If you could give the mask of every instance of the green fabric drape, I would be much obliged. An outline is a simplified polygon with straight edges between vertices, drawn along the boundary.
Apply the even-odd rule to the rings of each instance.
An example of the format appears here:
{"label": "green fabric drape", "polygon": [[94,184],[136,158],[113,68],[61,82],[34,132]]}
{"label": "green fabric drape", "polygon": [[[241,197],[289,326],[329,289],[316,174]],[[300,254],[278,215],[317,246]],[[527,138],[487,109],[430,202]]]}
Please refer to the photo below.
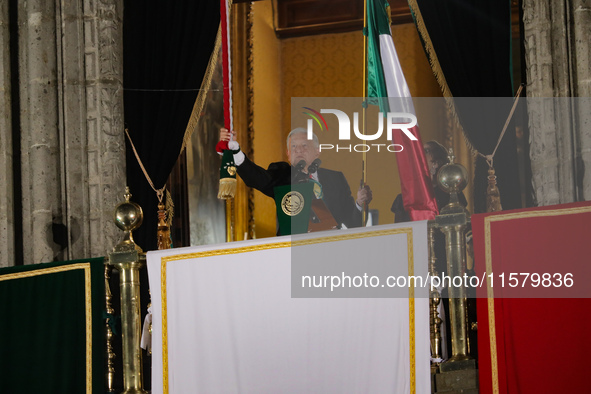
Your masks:
{"label": "green fabric drape", "polygon": [[[511,5],[509,0],[457,0],[451,1],[429,0],[408,0],[409,4],[429,60],[446,96],[458,98],[492,98],[513,96],[511,49]],[[454,99],[454,106],[466,138],[473,148],[485,155],[492,153],[510,110],[511,100],[490,100]],[[517,166],[516,139],[514,132],[507,132],[495,156],[495,168],[504,209],[520,208],[521,204]],[[483,158],[477,157],[474,179],[475,212],[486,211],[485,200],[488,166]]]}
{"label": "green fabric drape", "polygon": [[104,326],[102,318],[104,307],[104,269],[103,258],[92,259],[14,267],[0,269],[0,293],[2,321],[0,325],[0,392],[14,394],[23,393],[101,393],[105,391],[104,358]]}
{"label": "green fabric drape", "polygon": [[[380,53],[379,42],[379,35],[384,34],[390,34],[390,27],[388,23],[382,23],[388,20],[388,16],[383,14],[377,15],[379,11],[386,10],[382,7],[367,6],[367,13],[368,15],[367,20],[368,26],[364,33],[367,37],[367,97],[378,98],[388,97]],[[382,109],[381,107],[382,112],[388,112],[388,108]]]}

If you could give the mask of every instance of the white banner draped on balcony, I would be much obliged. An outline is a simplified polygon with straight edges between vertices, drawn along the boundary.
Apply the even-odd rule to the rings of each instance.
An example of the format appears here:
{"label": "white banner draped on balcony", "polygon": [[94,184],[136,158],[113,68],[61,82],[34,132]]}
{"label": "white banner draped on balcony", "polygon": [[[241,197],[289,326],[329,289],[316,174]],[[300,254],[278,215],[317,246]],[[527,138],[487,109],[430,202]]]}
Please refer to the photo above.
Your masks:
{"label": "white banner draped on balcony", "polygon": [[[427,227],[426,221],[350,230],[325,232],[299,237],[280,237],[215,245],[148,252],[148,269],[151,292],[153,317],[152,393],[430,393],[428,298],[292,298],[292,264],[305,255],[307,260],[320,259],[345,264],[353,260],[362,266],[370,261],[381,260],[395,267],[396,276],[427,275]],[[420,290],[406,290],[407,294],[418,296]]]}

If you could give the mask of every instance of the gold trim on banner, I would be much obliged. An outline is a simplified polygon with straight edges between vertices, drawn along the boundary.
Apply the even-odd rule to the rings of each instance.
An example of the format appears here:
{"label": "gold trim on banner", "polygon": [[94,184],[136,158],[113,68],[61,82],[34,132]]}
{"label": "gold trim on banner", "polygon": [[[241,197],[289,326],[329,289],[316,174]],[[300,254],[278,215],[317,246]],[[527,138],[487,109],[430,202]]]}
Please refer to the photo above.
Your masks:
{"label": "gold trim on banner", "polygon": [[77,263],[73,264],[22,272],[8,274],[0,276],[0,281],[20,279],[42,275],[63,272],[78,269],[84,269],[85,285],[85,310],[86,332],[86,393],[92,393],[92,308],[91,285],[91,280],[90,263]]}
{"label": "gold trim on banner", "polygon": [[[414,286],[410,286],[409,282],[409,343],[410,373],[410,394],[416,394],[416,353],[415,345],[415,307],[414,296],[415,298]],[[407,244],[408,266],[408,272],[409,278],[414,276],[414,257],[413,234],[412,229],[408,229],[411,230],[407,234]]]}
{"label": "gold trim on banner", "polygon": [[163,257],[161,260],[161,299],[162,307],[161,305],[162,323],[162,348],[163,370],[163,393],[168,394],[168,386],[169,388],[168,379],[168,340],[167,342],[168,335],[167,331],[168,323],[167,325],[166,290],[166,284],[167,280],[166,273],[166,265]]}
{"label": "gold trim on banner", "polygon": [[[167,262],[206,257],[236,254],[298,246],[340,241],[386,235],[407,234],[407,254],[409,275],[414,275],[414,264],[413,231],[411,227],[395,229],[382,230],[301,240],[273,243],[228,249],[221,249],[161,257],[161,303],[162,325],[162,355],[163,377],[163,394],[169,394],[168,369],[168,337],[167,306]],[[410,364],[411,394],[416,392],[416,368],[415,333],[414,326],[415,316],[414,289],[409,288],[409,342]]]}
{"label": "gold trim on banner", "polygon": [[[495,222],[527,218],[549,216],[558,216],[591,212],[591,206],[559,209],[553,210],[541,210],[520,212],[489,216],[484,219],[485,257],[486,273],[493,272],[492,265],[491,222]],[[491,358],[491,370],[493,394],[500,394],[499,381],[496,330],[496,323],[494,307],[494,292],[491,283],[491,278],[487,276],[487,302],[490,346]]]}

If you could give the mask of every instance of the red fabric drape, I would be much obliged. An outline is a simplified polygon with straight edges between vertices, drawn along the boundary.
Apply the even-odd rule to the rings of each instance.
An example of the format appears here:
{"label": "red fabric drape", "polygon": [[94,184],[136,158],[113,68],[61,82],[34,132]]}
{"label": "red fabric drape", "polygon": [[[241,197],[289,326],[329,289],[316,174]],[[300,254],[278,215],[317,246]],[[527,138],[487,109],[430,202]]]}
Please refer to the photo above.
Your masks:
{"label": "red fabric drape", "polygon": [[[588,313],[591,303],[588,282],[591,278],[590,260],[591,250],[591,202],[587,202],[477,215],[472,216],[476,274],[480,277],[494,273],[493,291],[494,298],[487,299],[487,285],[479,289],[478,310],[478,340],[480,393],[578,393],[587,391],[586,363],[591,350],[591,343],[587,339],[588,328],[591,324],[591,317]],[[508,278],[511,273],[560,274],[564,279],[565,273],[572,273],[573,287],[559,286],[558,278],[553,276],[549,287],[533,287],[531,280],[523,286],[525,275],[517,275],[518,287],[510,287]],[[504,287],[500,277],[500,273],[505,275]]]}

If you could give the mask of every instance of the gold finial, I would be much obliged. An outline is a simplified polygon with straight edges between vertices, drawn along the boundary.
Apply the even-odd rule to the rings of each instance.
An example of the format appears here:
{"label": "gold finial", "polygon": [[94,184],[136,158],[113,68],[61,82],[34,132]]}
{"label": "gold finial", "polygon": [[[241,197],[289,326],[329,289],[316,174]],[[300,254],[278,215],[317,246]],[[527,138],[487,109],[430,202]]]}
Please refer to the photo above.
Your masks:
{"label": "gold finial", "polygon": [[129,186],[126,186],[124,195],[125,201],[126,202],[130,202],[130,199],[132,195],[130,192],[130,190]]}
{"label": "gold finial", "polygon": [[113,219],[117,227],[125,232],[124,239],[118,244],[116,248],[128,246],[130,245],[135,249],[142,250],[133,241],[132,231],[138,228],[142,224],[143,218],[143,212],[141,208],[137,203],[130,201],[131,194],[129,187],[126,187],[124,195],[125,201],[117,205],[114,211]]}
{"label": "gold finial", "polygon": [[454,164],[455,156],[453,152],[453,148],[449,148],[448,153],[449,164]]}
{"label": "gold finial", "polygon": [[450,147],[449,154],[450,163],[446,164],[439,169],[437,176],[438,185],[441,189],[450,194],[450,203],[440,210],[441,214],[462,213],[467,212],[465,208],[459,203],[458,194],[467,186],[468,180],[468,174],[466,169],[462,164],[452,162],[455,158],[452,150]]}

